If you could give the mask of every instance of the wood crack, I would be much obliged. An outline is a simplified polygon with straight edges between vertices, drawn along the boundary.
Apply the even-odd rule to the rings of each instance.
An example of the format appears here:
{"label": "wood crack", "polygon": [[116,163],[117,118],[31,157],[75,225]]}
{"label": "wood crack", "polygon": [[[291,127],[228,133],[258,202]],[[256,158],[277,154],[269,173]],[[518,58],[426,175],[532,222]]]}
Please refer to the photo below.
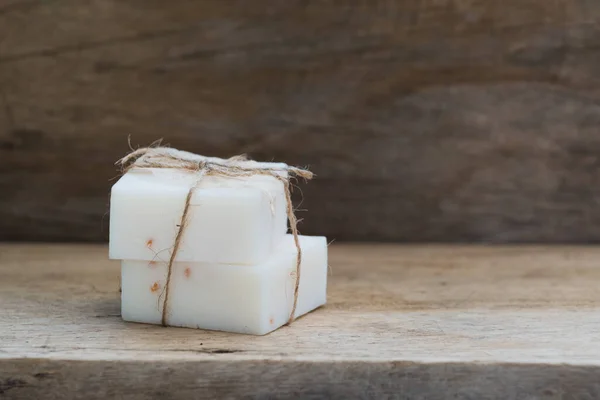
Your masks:
{"label": "wood crack", "polygon": [[[81,351],[115,351],[126,352],[141,353],[145,352],[152,353],[168,353],[175,352],[204,354],[229,354],[246,353],[245,350],[222,348],[210,348],[200,349],[196,348],[184,349],[179,348],[173,349],[148,350],[142,349],[118,348],[94,347],[59,347],[42,345],[40,346],[32,346],[31,348],[44,350],[45,353],[51,353],[76,350]],[[18,347],[14,348],[4,348],[5,351],[18,349]]]}
{"label": "wood crack", "polygon": [[26,386],[27,383],[20,379],[8,378],[0,382],[0,395],[11,389],[19,388],[22,387]]}

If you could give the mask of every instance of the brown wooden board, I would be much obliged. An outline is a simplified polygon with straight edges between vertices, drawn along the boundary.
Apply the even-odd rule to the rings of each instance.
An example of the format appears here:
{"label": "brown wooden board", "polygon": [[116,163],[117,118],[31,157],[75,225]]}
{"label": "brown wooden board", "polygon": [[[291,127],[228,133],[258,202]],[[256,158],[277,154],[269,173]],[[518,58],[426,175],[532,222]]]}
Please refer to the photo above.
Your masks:
{"label": "brown wooden board", "polygon": [[118,287],[119,263],[107,260],[106,246],[61,245],[0,245],[0,398],[23,399],[41,398],[88,399],[115,397],[130,399],[162,398],[284,398],[581,399],[599,397],[600,367],[599,327],[600,323],[600,293],[598,289],[600,249],[595,247],[468,247],[373,245],[331,245],[330,250],[330,272],[327,305],[264,337],[126,323],[121,320]]}
{"label": "brown wooden board", "polygon": [[130,0],[3,0],[0,7],[0,240],[105,240],[108,232],[103,222],[110,186],[117,173],[113,163],[127,152],[128,134],[134,145],[146,145],[159,138],[176,147],[208,155],[229,156],[245,152],[256,158],[310,166],[319,178],[302,189],[305,195],[302,231],[338,239],[410,241],[557,242],[597,242],[600,238],[600,182],[598,155],[600,151],[600,3],[590,0],[430,0],[336,2],[185,0],[164,1]]}

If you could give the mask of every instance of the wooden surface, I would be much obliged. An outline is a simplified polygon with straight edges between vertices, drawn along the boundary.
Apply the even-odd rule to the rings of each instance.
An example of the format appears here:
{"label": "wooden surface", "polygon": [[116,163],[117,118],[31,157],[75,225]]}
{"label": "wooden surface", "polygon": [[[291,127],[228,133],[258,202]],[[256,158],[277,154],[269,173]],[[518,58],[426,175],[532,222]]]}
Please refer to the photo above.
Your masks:
{"label": "wooden surface", "polygon": [[219,0],[86,0],[0,0],[0,239],[31,240],[104,240],[108,231],[103,216],[107,210],[110,179],[118,175],[112,163],[126,153],[128,134],[135,145],[146,145],[161,137],[174,146],[209,155],[228,156],[244,152],[259,159],[310,165],[319,178],[303,188],[305,196],[303,233],[358,240],[523,242],[598,242],[600,238],[600,176],[598,172],[600,148],[600,2],[589,0],[374,0],[358,2],[257,0],[251,3]]}
{"label": "wooden surface", "polygon": [[104,246],[4,245],[0,246],[0,398],[101,398],[117,396],[128,399],[161,398],[227,398],[245,395],[262,398],[335,398],[508,399],[591,399],[600,397],[600,267],[600,247],[466,247],[367,245],[331,245],[330,250],[331,275],[326,306],[269,335],[261,337],[126,323],[119,318],[118,263],[106,260],[107,250]]}

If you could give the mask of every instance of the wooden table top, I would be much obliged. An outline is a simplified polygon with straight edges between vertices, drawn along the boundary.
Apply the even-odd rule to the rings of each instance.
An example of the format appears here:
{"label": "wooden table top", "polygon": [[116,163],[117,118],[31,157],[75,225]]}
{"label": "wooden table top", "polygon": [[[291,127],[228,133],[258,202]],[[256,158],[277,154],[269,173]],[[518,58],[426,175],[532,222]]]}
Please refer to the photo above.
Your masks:
{"label": "wooden table top", "polygon": [[454,398],[591,398],[600,398],[600,247],[458,246],[335,244],[330,247],[330,276],[327,305],[297,320],[294,324],[262,337],[127,323],[120,319],[119,263],[108,259],[105,245],[56,245],[0,244],[0,394],[13,398],[103,398],[116,395],[131,399],[165,396],[175,398],[223,398],[243,396],[323,398],[384,397],[441,399]]}

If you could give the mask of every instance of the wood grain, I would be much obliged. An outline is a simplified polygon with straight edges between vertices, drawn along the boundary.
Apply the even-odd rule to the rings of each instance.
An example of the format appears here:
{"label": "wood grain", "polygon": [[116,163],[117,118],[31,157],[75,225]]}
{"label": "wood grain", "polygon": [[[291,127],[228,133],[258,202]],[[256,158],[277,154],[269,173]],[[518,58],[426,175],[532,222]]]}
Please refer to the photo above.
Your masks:
{"label": "wood grain", "polygon": [[127,136],[131,134],[134,145],[146,145],[161,137],[174,146],[208,155],[227,156],[244,152],[256,158],[310,166],[319,178],[303,188],[307,212],[302,231],[338,239],[412,241],[554,242],[596,242],[600,240],[600,178],[598,174],[600,146],[600,75],[600,3],[588,0],[485,0],[317,2],[258,0],[251,4],[235,1],[48,0],[44,1],[15,0],[0,2],[0,239],[104,241],[108,231],[103,222],[111,180],[117,173],[112,163],[127,151]]}
{"label": "wood grain", "polygon": [[600,247],[501,247],[361,245],[331,245],[331,273],[327,305],[286,327],[264,337],[126,323],[119,317],[118,263],[106,260],[106,246],[42,245],[0,245],[0,305],[0,394],[14,399],[43,398],[102,398],[118,396],[132,400],[154,397],[185,398],[238,398],[242,396],[265,398],[339,398],[578,399],[599,397],[600,355],[598,327],[600,323],[600,293],[598,289]]}

